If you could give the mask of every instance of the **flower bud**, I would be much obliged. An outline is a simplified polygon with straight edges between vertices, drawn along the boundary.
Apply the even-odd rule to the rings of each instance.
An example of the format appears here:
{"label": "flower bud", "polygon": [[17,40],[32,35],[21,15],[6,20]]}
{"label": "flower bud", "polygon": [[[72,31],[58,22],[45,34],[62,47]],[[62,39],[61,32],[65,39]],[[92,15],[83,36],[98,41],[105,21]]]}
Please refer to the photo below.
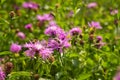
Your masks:
{"label": "flower bud", "polygon": [[4,65],[5,69],[5,73],[8,74],[13,70],[13,63],[12,62],[9,62],[5,63],[5,67]]}

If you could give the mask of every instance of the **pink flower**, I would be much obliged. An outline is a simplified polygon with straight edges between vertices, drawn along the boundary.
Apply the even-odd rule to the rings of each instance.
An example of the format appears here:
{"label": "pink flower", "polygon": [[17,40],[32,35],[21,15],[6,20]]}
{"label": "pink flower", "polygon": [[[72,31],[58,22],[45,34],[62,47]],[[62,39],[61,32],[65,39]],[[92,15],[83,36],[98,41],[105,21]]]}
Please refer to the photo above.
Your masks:
{"label": "pink flower", "polygon": [[14,53],[19,53],[20,52],[22,48],[21,45],[15,44],[17,43],[12,43],[12,45],[10,47],[10,51]]}
{"label": "pink flower", "polygon": [[82,32],[82,30],[78,27],[74,27],[76,28],[73,28],[68,32],[72,35],[70,36],[81,34]]}
{"label": "pink flower", "polygon": [[94,8],[98,5],[97,4],[96,2],[92,2],[88,4],[87,7],[90,8]]}
{"label": "pink flower", "polygon": [[102,29],[102,28],[99,22],[91,21],[93,22],[87,24],[91,27],[93,27],[97,29]]}
{"label": "pink flower", "polygon": [[116,9],[114,10],[113,10],[109,13],[112,15],[118,14],[118,10]]}
{"label": "pink flower", "polygon": [[27,29],[31,29],[32,28],[32,24],[30,23],[31,24],[26,24],[25,27]]}
{"label": "pink flower", "polygon": [[25,8],[34,9],[35,10],[39,8],[39,5],[37,3],[33,2],[24,2],[22,6]]}
{"label": "pink flower", "polygon": [[1,67],[0,68],[0,80],[5,80],[5,78],[6,76]]}
{"label": "pink flower", "polygon": [[26,38],[25,34],[22,32],[18,32],[17,35],[19,38],[24,39]]}

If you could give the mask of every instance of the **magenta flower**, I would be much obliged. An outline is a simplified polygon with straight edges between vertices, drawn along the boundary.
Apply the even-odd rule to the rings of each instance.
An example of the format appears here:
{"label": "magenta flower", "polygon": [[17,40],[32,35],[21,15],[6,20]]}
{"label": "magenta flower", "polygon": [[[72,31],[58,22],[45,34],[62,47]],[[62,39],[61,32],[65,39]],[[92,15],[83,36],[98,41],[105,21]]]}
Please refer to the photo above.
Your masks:
{"label": "magenta flower", "polygon": [[44,59],[44,60],[50,57],[51,56],[53,52],[52,49],[46,48],[39,51],[40,56],[41,54],[42,59]]}
{"label": "magenta flower", "polygon": [[44,48],[44,46],[38,41],[34,43],[33,48],[34,50],[38,51]]}
{"label": "magenta flower", "polygon": [[18,32],[17,35],[19,38],[24,39],[26,38],[25,34],[22,32]]}
{"label": "magenta flower", "polygon": [[25,55],[32,58],[33,56],[34,58],[35,52],[33,49],[30,48],[24,52],[27,54]]}
{"label": "magenta flower", "polygon": [[97,4],[96,2],[92,2],[88,4],[87,7],[90,8],[94,8],[98,5]]}
{"label": "magenta flower", "polygon": [[31,24],[26,24],[25,27],[27,29],[31,29],[32,28],[32,24],[30,23]]}
{"label": "magenta flower", "polygon": [[103,41],[102,40],[102,36],[97,36],[96,39],[97,37],[97,42]]}
{"label": "magenta flower", "polygon": [[120,72],[117,72],[113,79],[114,80],[120,80]]}
{"label": "magenta flower", "polygon": [[39,7],[39,5],[34,2],[24,2],[22,6],[25,8],[37,10]]}
{"label": "magenta flower", "polygon": [[14,53],[19,53],[20,52],[22,48],[21,45],[15,44],[17,43],[12,43],[12,45],[10,47],[10,51]]}
{"label": "magenta flower", "polygon": [[44,32],[46,35],[53,36],[57,36],[57,34],[62,30],[58,27],[56,26],[53,26],[46,28]]}
{"label": "magenta flower", "polygon": [[6,76],[1,67],[0,68],[0,80],[5,80],[5,78]]}
{"label": "magenta flower", "polygon": [[49,21],[53,19],[53,16],[50,14],[46,14],[42,15],[37,15],[37,20],[42,21]]}
{"label": "magenta flower", "polygon": [[50,39],[48,42],[48,47],[52,49],[53,50],[58,50],[61,54],[63,52],[63,48],[67,48],[71,46],[71,44],[69,43],[67,39],[62,40],[58,39]]}
{"label": "magenta flower", "polygon": [[71,36],[81,34],[82,32],[82,30],[78,27],[74,27],[76,28],[72,28],[69,32]]}
{"label": "magenta flower", "polygon": [[112,15],[118,14],[118,10],[116,9],[114,10],[113,10],[109,13]]}
{"label": "magenta flower", "polygon": [[97,29],[102,29],[102,28],[99,22],[92,21],[91,23],[88,23],[89,26]]}
{"label": "magenta flower", "polygon": [[33,42],[27,43],[23,46],[29,49],[25,51],[26,55],[27,56],[31,57],[31,58],[35,56],[35,54],[39,53],[43,59],[45,59],[49,57],[53,52],[52,49],[47,47],[47,42],[45,41],[40,41],[42,42],[38,41],[35,42]]}

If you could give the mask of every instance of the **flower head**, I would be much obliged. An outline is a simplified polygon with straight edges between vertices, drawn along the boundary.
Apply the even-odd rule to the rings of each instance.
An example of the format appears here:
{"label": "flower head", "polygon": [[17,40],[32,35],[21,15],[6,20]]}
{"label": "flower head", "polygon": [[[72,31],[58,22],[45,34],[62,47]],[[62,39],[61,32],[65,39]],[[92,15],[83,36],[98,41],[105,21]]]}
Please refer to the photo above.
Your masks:
{"label": "flower head", "polygon": [[97,42],[103,41],[102,40],[102,36],[97,36],[96,39],[97,37]]}
{"label": "flower head", "polygon": [[48,48],[46,48],[39,51],[40,56],[41,54],[42,59],[46,59],[50,57],[53,52],[53,50]]}
{"label": "flower head", "polygon": [[22,48],[21,45],[15,44],[17,43],[12,43],[12,45],[10,47],[10,51],[14,53],[19,53],[20,52]]}
{"label": "flower head", "polygon": [[25,39],[26,36],[25,35],[23,32],[18,32],[17,35],[19,38],[24,39]]}
{"label": "flower head", "polygon": [[0,80],[5,80],[5,78],[6,76],[1,67],[0,68]]}
{"label": "flower head", "polygon": [[81,34],[82,32],[82,30],[78,27],[74,27],[76,28],[72,28],[69,32],[72,36],[75,35]]}
{"label": "flower head", "polygon": [[102,29],[102,28],[99,22],[92,21],[91,23],[88,23],[89,26],[97,29]]}
{"label": "flower head", "polygon": [[88,4],[87,7],[90,8],[94,8],[98,5],[97,4],[96,2],[92,2]]}
{"label": "flower head", "polygon": [[25,27],[27,29],[31,29],[32,28],[32,24],[30,23],[31,24],[26,24]]}
{"label": "flower head", "polygon": [[39,8],[39,5],[37,3],[33,2],[24,2],[22,6],[25,8],[34,9],[35,10]]}

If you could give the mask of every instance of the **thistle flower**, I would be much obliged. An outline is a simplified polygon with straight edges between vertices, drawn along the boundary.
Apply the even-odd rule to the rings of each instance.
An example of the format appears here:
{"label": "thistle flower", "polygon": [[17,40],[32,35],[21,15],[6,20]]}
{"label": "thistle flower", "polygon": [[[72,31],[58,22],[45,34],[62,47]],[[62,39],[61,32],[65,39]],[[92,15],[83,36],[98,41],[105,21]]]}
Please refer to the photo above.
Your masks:
{"label": "thistle flower", "polygon": [[32,58],[33,56],[34,58],[35,52],[33,49],[30,48],[24,52],[27,54],[25,55]]}
{"label": "thistle flower", "polygon": [[50,57],[53,52],[52,49],[46,48],[45,49],[41,49],[39,52],[40,56],[41,54],[42,59],[44,59],[44,60]]}
{"label": "thistle flower", "polygon": [[24,33],[19,31],[17,34],[18,37],[22,39],[25,39],[26,37]]}
{"label": "thistle flower", "polygon": [[5,80],[5,78],[6,76],[1,67],[0,68],[0,80]]}
{"label": "thistle flower", "polygon": [[46,14],[42,15],[37,15],[37,20],[42,21],[49,21],[53,19],[53,16],[50,14]]}
{"label": "thistle flower", "polygon": [[99,22],[92,21],[91,23],[88,23],[89,27],[92,27],[98,29],[102,29],[102,28]]}
{"label": "thistle flower", "polygon": [[10,47],[10,51],[14,53],[19,53],[20,52],[22,48],[21,45],[15,44],[17,43],[12,43],[12,45]]}
{"label": "thistle flower", "polygon": [[22,6],[25,8],[37,10],[39,7],[39,5],[37,3],[33,2],[24,2]]}
{"label": "thistle flower", "polygon": [[87,7],[88,8],[94,8],[98,5],[97,4],[96,2],[92,2],[88,4]]}
{"label": "thistle flower", "polygon": [[73,28],[68,32],[72,35],[70,36],[77,35],[78,35],[82,33],[82,30],[78,27],[74,27],[76,28]]}
{"label": "thistle flower", "polygon": [[31,29],[32,28],[32,24],[30,23],[28,24],[26,24],[25,27],[27,29]]}

